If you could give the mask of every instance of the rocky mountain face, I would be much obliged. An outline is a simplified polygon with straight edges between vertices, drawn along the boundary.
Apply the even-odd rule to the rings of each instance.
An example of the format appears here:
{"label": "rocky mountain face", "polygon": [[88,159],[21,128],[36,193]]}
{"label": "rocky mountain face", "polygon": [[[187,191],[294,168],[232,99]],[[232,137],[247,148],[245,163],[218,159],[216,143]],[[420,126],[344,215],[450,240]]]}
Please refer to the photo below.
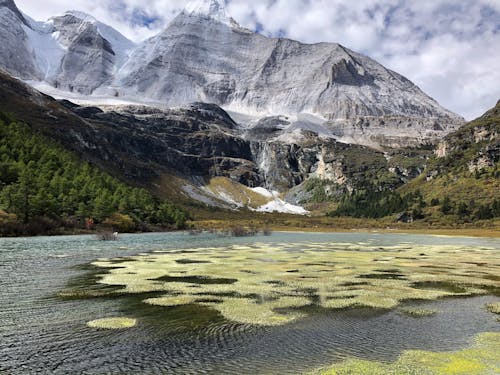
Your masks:
{"label": "rocky mountain face", "polygon": [[212,0],[203,6],[189,8],[177,16],[163,33],[139,45],[117,76],[114,83],[121,96],[130,97],[138,94],[173,105],[183,104],[194,101],[212,102],[234,111],[261,115],[274,114],[290,115],[308,113],[319,116],[324,127],[334,138],[351,140],[355,143],[394,145],[438,139],[445,132],[457,127],[462,121],[459,117],[445,110],[408,80],[365,56],[356,53],[338,44],[324,43],[310,45],[287,39],[265,37],[242,28],[227,15],[222,2]]}
{"label": "rocky mountain face", "polygon": [[13,13],[15,19],[16,18],[23,23],[27,24],[27,22],[23,15],[19,10],[13,0],[0,0],[0,7]]}
{"label": "rocky mountain face", "polygon": [[89,94],[98,88],[111,82],[115,73],[127,57],[127,51],[133,49],[134,44],[112,28],[99,22],[90,16],[79,12],[68,12],[61,16],[53,17],[46,22],[37,22],[22,14],[12,0],[3,0],[0,4],[0,32],[3,42],[0,48],[0,67],[10,74],[25,80],[43,81],[55,88],[70,92]]}
{"label": "rocky mountain face", "polygon": [[[22,15],[11,0],[0,2],[0,15],[5,14],[6,22],[0,23],[0,33],[9,42],[1,46],[0,66],[9,73],[24,79],[40,80],[61,91],[87,95],[91,94],[134,102],[160,103],[164,106],[184,105],[196,102],[214,103],[228,110],[248,115],[246,120],[239,124],[246,129],[259,125],[262,118],[272,127],[281,126],[283,131],[278,141],[291,144],[301,134],[289,135],[297,130],[316,131],[318,135],[349,143],[362,144],[374,147],[401,147],[437,141],[464,122],[462,118],[446,110],[407,79],[367,57],[334,43],[305,44],[284,38],[268,38],[242,27],[228,15],[222,0],[200,0],[192,2],[158,35],[136,46],[111,28],[84,14],[73,11],[51,19],[45,23],[37,23]],[[273,123],[272,117],[289,116],[288,124]],[[40,85],[48,93],[52,89]]]}
{"label": "rocky mountain face", "polygon": [[62,89],[70,92],[75,91],[83,93],[90,93],[105,82],[109,82],[113,73],[115,62],[115,53],[110,43],[100,35],[96,26],[92,22],[88,22],[72,14],[66,14],[52,19],[53,27],[53,32],[58,33],[56,40],[60,45],[66,49],[66,52],[61,60],[58,71],[52,76],[48,78],[54,87]]}
{"label": "rocky mountain face", "polygon": [[337,44],[324,43],[309,45],[286,39],[270,39],[243,29],[235,24],[230,25],[217,21],[219,14],[205,16],[184,12],[175,18],[164,32],[139,46],[117,77],[116,85],[127,95],[133,90],[149,97],[177,104],[198,100],[205,100],[246,112],[288,114],[305,112],[318,114],[332,122],[330,126],[335,127],[334,120],[359,119],[364,118],[369,123],[373,118],[396,117],[408,119],[435,118],[445,128],[453,124],[458,117],[442,108],[405,78],[384,68],[373,60],[349,50]]}
{"label": "rocky mountain face", "polygon": [[[238,125],[224,110],[213,104],[197,103],[173,109],[162,109],[140,106],[81,107],[64,99],[59,102],[4,74],[0,74],[0,111],[11,114],[17,120],[25,122],[44,135],[58,142],[87,160],[127,182],[146,188],[160,195],[173,184],[177,194],[183,199],[200,201],[214,205],[221,205],[216,199],[224,201],[224,197],[214,197],[204,189],[212,178],[224,178],[234,181],[242,188],[264,186],[270,190],[293,191],[289,198],[290,202],[297,204],[310,199],[305,184],[311,179],[331,181],[339,192],[349,191],[368,181],[389,188],[400,186],[408,178],[404,171],[396,170],[384,153],[363,146],[343,144],[331,139],[323,139],[320,143],[314,132],[304,134],[303,141],[292,144],[252,140],[239,135]],[[423,156],[419,162],[426,162]],[[222,206],[231,208],[232,204]]]}
{"label": "rocky mountain face", "polygon": [[434,154],[427,162],[427,167],[421,175],[399,189],[404,194],[418,191],[431,206],[425,209],[429,222],[444,215],[449,222],[456,223],[463,223],[496,218],[500,216],[500,100],[496,106],[477,119],[472,121],[445,137],[435,149]]}
{"label": "rocky mountain face", "polygon": [[158,179],[162,173],[170,173],[188,177],[204,177],[217,174],[230,176],[236,180],[246,181],[251,179],[258,180],[252,168],[250,147],[248,143],[235,135],[233,129],[235,124],[225,112],[215,105],[199,103],[183,108],[164,111],[146,107],[128,107],[114,108],[104,111],[96,107],[81,107],[65,100],[59,102],[34,90],[28,86],[3,74],[0,74],[0,109],[5,113],[10,113],[18,120],[26,122],[46,136],[57,141],[85,158],[106,168],[114,169],[131,181],[148,184]]}
{"label": "rocky mountain face", "polygon": [[41,78],[39,74],[39,70],[37,66],[30,41],[26,32],[27,22],[12,0],[0,0],[0,40],[3,40],[0,44],[0,67],[11,74],[26,79],[34,79]]}
{"label": "rocky mountain face", "polygon": [[494,168],[500,164],[500,100],[496,106],[477,119],[464,126],[457,131],[449,134],[438,145],[435,151],[435,160],[428,172],[428,178],[454,170],[467,167],[468,172],[479,172],[486,169]]}
{"label": "rocky mountain face", "polygon": [[[0,0],[0,35],[4,41],[0,46],[0,67],[9,74],[0,73],[0,111],[10,114],[94,164],[126,182],[147,188],[159,196],[229,208],[245,206],[256,208],[273,198],[275,205],[335,202],[359,190],[386,191],[403,190],[408,182],[417,189],[443,191],[454,184],[443,178],[460,170],[467,174],[496,173],[499,154],[497,108],[480,120],[462,127],[463,119],[440,106],[408,80],[367,57],[334,43],[307,44],[280,38],[268,38],[243,28],[227,14],[222,0],[193,1],[163,32],[136,46],[117,31],[82,13],[68,12],[41,24],[21,13],[12,0]],[[58,102],[33,88],[42,86],[46,92],[59,94]],[[79,105],[67,100],[68,96],[92,104]],[[126,105],[109,105],[111,99],[131,103]],[[10,76],[23,78],[24,84]],[[438,145],[433,158],[433,143]],[[248,205],[250,198],[259,204]]]}

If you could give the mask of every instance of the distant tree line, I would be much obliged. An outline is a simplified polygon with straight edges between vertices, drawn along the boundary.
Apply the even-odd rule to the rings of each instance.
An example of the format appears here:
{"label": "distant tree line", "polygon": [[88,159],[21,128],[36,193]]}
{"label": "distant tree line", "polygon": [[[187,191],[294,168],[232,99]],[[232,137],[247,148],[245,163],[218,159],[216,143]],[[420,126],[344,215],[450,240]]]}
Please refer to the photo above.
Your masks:
{"label": "distant tree line", "polygon": [[444,215],[455,215],[464,220],[486,220],[500,217],[500,199],[496,199],[489,203],[485,203],[479,204],[472,200],[468,202],[453,202],[449,196],[445,196],[441,203],[438,198],[432,202],[435,205],[439,205],[441,213]]}
{"label": "distant tree line", "polygon": [[424,219],[429,214],[430,210],[425,209],[429,207],[436,207],[441,214],[445,216],[449,216],[454,215],[463,221],[487,220],[500,217],[500,199],[496,199],[491,202],[481,203],[477,203],[473,200],[466,202],[455,202],[449,196],[445,196],[442,200],[436,198],[426,202],[423,195],[419,190],[405,195],[401,195],[396,191],[386,190],[378,191],[373,185],[367,188],[357,190],[351,194],[345,195],[340,201],[337,209],[332,212],[328,213],[328,216],[335,217],[340,217],[345,216],[359,218],[372,218],[376,219],[381,218],[395,214],[405,212],[414,220]]}
{"label": "distant tree line", "polygon": [[26,125],[0,119],[0,210],[15,216],[17,221],[27,225],[43,218],[58,221],[82,223],[89,219],[94,223],[106,222],[113,225],[113,217],[118,225],[124,222],[155,224],[172,228],[184,228],[188,215],[170,202],[162,202],[155,198],[146,190],[128,186],[91,165],[80,160],[74,155],[53,142],[40,135],[36,134]]}
{"label": "distant tree line", "polygon": [[336,210],[328,214],[328,216],[337,217],[345,216],[359,218],[382,218],[395,213],[406,211],[411,207],[416,205],[414,212],[415,216],[420,217],[423,215],[421,209],[425,207],[425,203],[420,192],[412,193],[403,196],[396,192],[387,189],[379,191],[373,185],[366,188],[357,190],[351,194],[345,195],[341,200]]}

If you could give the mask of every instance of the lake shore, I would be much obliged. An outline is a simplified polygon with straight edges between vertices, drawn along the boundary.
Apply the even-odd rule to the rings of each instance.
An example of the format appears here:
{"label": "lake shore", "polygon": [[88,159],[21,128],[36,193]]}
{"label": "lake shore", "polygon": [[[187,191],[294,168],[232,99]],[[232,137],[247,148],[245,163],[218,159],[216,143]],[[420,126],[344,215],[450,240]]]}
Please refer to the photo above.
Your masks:
{"label": "lake shore", "polygon": [[[356,228],[333,227],[328,226],[308,227],[273,225],[267,228],[270,232],[309,233],[357,233],[408,234],[434,235],[439,236],[464,237],[493,238],[500,238],[500,229],[484,228],[390,228],[376,228],[370,227],[364,228],[354,227]],[[0,238],[45,237],[91,235],[99,236],[100,232],[85,230],[77,230],[73,231],[63,230],[59,232],[43,233],[35,235],[0,236]],[[164,229],[155,231],[145,232],[140,231],[126,233],[129,234],[157,233],[178,232],[184,232],[187,230],[177,230],[169,231]],[[208,230],[208,228],[201,228],[197,226],[195,228],[201,230]],[[221,230],[219,227],[214,230]],[[227,228],[231,225],[223,226]]]}
{"label": "lake shore", "polygon": [[[479,237],[500,238],[500,220],[493,220],[486,222],[449,225],[438,223],[431,225],[417,222],[411,223],[396,223],[389,219],[367,219],[342,217],[338,218],[331,218],[323,216],[303,216],[280,214],[260,214],[252,215],[244,214],[227,216],[214,214],[213,217],[203,216],[187,222],[185,228],[177,230],[160,226],[144,225],[138,226],[137,230],[126,232],[135,234],[191,231],[198,232],[204,231],[230,233],[237,233],[239,228],[249,233],[265,232],[298,232],[321,233],[379,233],[388,234],[393,233],[397,234],[406,233],[411,234],[434,235],[465,237]],[[104,233],[125,232],[116,228],[98,226],[93,229],[60,227],[49,230],[42,230],[37,233],[21,232],[17,234],[1,236],[0,237],[34,237],[41,236],[98,235]]]}
{"label": "lake shore", "polygon": [[408,233],[409,234],[436,235],[441,236],[464,237],[473,237],[500,238],[500,230],[494,229],[480,229],[472,228],[462,229],[432,228],[428,229],[404,228],[387,228],[383,229],[371,228],[343,228],[321,227],[313,228],[289,227],[275,226],[277,227],[272,227],[273,231],[282,232],[294,232],[317,233],[363,233],[402,234]]}

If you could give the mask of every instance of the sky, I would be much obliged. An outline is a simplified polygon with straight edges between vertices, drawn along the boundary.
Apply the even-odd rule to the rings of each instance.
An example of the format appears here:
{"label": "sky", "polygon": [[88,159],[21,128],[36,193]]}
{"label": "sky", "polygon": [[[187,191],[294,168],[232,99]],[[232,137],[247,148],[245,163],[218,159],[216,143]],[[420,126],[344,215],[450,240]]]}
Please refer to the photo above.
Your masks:
{"label": "sky", "polygon": [[[495,105],[500,98],[500,0],[231,0],[226,0],[226,6],[229,13],[239,24],[268,36],[286,37],[307,43],[324,42],[337,42],[348,48],[367,55],[393,70],[405,76],[445,107],[471,120]],[[36,20],[44,20],[69,10],[78,10],[86,12],[103,22],[109,24],[134,41],[139,42],[163,30],[172,18],[185,7],[190,0],[68,0],[16,0],[18,8]]]}

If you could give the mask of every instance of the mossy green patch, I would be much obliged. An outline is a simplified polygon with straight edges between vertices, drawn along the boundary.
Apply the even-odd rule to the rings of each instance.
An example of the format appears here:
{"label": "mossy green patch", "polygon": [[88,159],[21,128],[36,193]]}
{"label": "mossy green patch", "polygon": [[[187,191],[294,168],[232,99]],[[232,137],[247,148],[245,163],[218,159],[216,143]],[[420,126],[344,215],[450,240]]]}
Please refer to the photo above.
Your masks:
{"label": "mossy green patch", "polygon": [[136,319],[127,318],[119,317],[113,318],[107,318],[95,320],[88,322],[87,326],[91,328],[104,329],[122,329],[131,328],[135,326],[137,322]]}
{"label": "mossy green patch", "polygon": [[493,302],[495,303],[490,303],[486,305],[487,310],[495,314],[500,314],[500,302]]}
{"label": "mossy green patch", "polygon": [[481,335],[475,340],[475,344],[470,348],[454,352],[443,352],[409,351],[402,354],[396,362],[389,364],[356,359],[350,359],[326,369],[316,371],[312,374],[325,375],[380,375],[392,374],[397,375],[479,375],[496,374],[500,373],[500,333],[486,333]]}
{"label": "mossy green patch", "polygon": [[438,313],[438,311],[436,310],[419,308],[409,307],[404,307],[406,308],[401,308],[399,311],[404,314],[413,317],[427,317],[432,316]]}
{"label": "mossy green patch", "polygon": [[[353,307],[365,307],[392,309],[405,300],[432,300],[449,296],[464,296],[484,294],[500,288],[500,282],[493,277],[500,274],[500,254],[499,250],[459,246],[388,246],[375,248],[367,243],[312,243],[299,245],[257,243],[250,246],[239,245],[222,248],[207,248],[159,252],[129,257],[118,263],[114,260],[99,259],[92,265],[106,270],[98,282],[105,285],[122,287],[119,292],[136,294],[152,292],[159,292],[164,294],[144,301],[149,304],[172,307],[181,305],[198,304],[214,309],[227,319],[243,323],[266,325],[285,324],[304,315],[300,309],[305,306],[315,304],[323,308],[338,309]],[[478,268],[477,263],[485,264]]]}

